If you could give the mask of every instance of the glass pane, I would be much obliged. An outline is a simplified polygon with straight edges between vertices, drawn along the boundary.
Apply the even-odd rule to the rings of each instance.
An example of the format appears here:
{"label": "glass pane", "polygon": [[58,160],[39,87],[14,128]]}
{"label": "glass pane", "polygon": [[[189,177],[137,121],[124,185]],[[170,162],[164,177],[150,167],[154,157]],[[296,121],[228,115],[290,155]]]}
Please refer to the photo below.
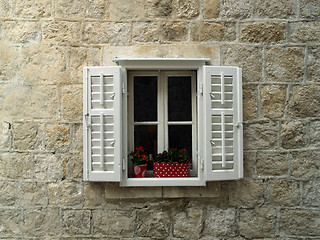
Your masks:
{"label": "glass pane", "polygon": [[134,79],[134,122],[149,121],[157,121],[157,76],[135,76]]}
{"label": "glass pane", "polygon": [[173,77],[168,77],[168,116],[169,121],[192,121],[192,105],[191,101],[192,97],[191,78],[190,76],[175,76]]}
{"label": "glass pane", "polygon": [[169,148],[176,148],[181,149],[185,148],[187,151],[190,159],[192,156],[192,126],[190,125],[169,125]]}

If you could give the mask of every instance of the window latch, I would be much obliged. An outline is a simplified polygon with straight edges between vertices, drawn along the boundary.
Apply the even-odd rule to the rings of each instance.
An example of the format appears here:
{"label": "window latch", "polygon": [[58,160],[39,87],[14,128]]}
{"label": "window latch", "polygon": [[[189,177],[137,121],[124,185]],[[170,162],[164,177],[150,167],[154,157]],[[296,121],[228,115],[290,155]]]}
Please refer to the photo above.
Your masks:
{"label": "window latch", "polygon": [[89,113],[88,113],[86,114],[85,115],[86,128],[87,130],[90,126],[89,119]]}

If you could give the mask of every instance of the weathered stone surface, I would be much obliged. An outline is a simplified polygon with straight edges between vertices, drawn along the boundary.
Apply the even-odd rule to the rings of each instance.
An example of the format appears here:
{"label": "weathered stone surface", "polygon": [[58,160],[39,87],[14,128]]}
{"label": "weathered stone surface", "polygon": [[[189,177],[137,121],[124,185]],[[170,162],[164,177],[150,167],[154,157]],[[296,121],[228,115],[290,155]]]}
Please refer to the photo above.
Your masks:
{"label": "weathered stone surface", "polygon": [[58,157],[54,154],[38,154],[34,156],[34,175],[35,179],[43,181],[56,181],[62,179],[62,163],[61,158]]}
{"label": "weathered stone surface", "polygon": [[82,85],[78,85],[72,84],[74,85],[69,85],[65,86],[62,90],[62,118],[65,120],[72,120],[70,121],[82,120],[82,116],[83,108],[82,110],[83,104],[83,92]]}
{"label": "weathered stone surface", "polygon": [[243,172],[244,178],[249,178],[256,177],[256,169],[255,171],[256,165],[256,153],[254,152],[249,152],[245,151],[243,154]]}
{"label": "weathered stone surface", "polygon": [[293,121],[291,122],[286,122],[282,123],[281,128],[281,144],[283,148],[291,149],[294,148],[301,148],[306,146],[307,144],[306,128],[305,123],[304,123],[300,121]]}
{"label": "weathered stone surface", "polygon": [[83,152],[83,125],[81,124],[75,124],[73,130],[73,141],[72,148],[74,152]]}
{"label": "weathered stone surface", "polygon": [[252,16],[253,10],[254,5],[251,0],[239,0],[241,1],[233,0],[221,0],[220,7],[220,16],[222,17],[236,19],[244,19],[249,18]]}
{"label": "weathered stone surface", "polygon": [[48,204],[47,191],[46,185],[42,183],[37,183],[25,182],[21,184],[21,188],[20,197],[19,201],[22,206],[27,207],[41,206],[45,206]]}
{"label": "weathered stone surface", "polygon": [[61,18],[80,18],[84,16],[84,5],[82,0],[57,0],[55,3],[55,16]]}
{"label": "weathered stone surface", "polygon": [[31,155],[27,153],[1,153],[0,156],[0,179],[2,178],[17,179],[31,179],[31,168],[32,162]]}
{"label": "weathered stone surface", "polygon": [[310,123],[310,144],[316,147],[319,147],[320,145],[320,121],[314,121]]}
{"label": "weathered stone surface", "polygon": [[138,42],[157,42],[161,41],[161,30],[159,24],[155,22],[135,22],[137,23],[133,23],[132,37],[133,41]]}
{"label": "weathered stone surface", "polygon": [[20,50],[16,47],[11,46],[8,42],[0,41],[0,57],[1,55],[0,62],[0,81],[6,81],[11,80],[9,81],[15,80],[16,77],[20,69],[20,65],[18,61],[17,60],[19,57],[19,52]]}
{"label": "weathered stone surface", "polygon": [[293,1],[287,0],[271,0],[267,1],[261,0],[259,0],[255,2],[255,12],[259,17],[280,18],[286,19],[290,18],[294,16],[297,9],[295,9],[297,5]]}
{"label": "weathered stone surface", "polygon": [[235,230],[236,232],[235,225],[236,212],[234,208],[229,208],[227,209],[211,209],[206,211],[207,216],[204,225],[203,233],[206,235],[216,236],[221,237],[226,236],[230,236],[235,235]]}
{"label": "weathered stone surface", "polygon": [[295,22],[289,24],[289,38],[292,42],[299,43],[301,42],[304,43],[312,42],[319,43],[320,39],[320,22]]}
{"label": "weathered stone surface", "polygon": [[18,235],[22,234],[21,224],[22,220],[22,218],[20,214],[17,210],[11,209],[0,209],[0,214],[1,218],[0,219],[0,223],[1,235]]}
{"label": "weathered stone surface", "polygon": [[244,149],[250,149],[254,150],[261,149],[269,149],[273,148],[278,145],[277,144],[278,124],[274,122],[256,122],[258,123],[246,124],[244,126]]}
{"label": "weathered stone surface", "polygon": [[301,196],[300,195],[300,189],[299,182],[285,179],[273,179],[268,182],[268,187],[267,187],[269,195],[270,201],[278,205],[283,206],[295,206],[299,205]]}
{"label": "weathered stone surface", "polygon": [[79,183],[75,182],[62,181],[57,183],[52,183],[48,185],[49,201],[50,206],[51,205],[66,206],[77,206],[82,204],[82,197],[83,199],[82,189],[81,185]]}
{"label": "weathered stone surface", "polygon": [[[93,227],[93,231],[95,234],[99,234],[115,236],[128,237],[133,237],[134,231],[134,216],[132,211],[111,210],[92,210]],[[158,223],[159,225],[162,223]]]}
{"label": "weathered stone surface", "polygon": [[261,95],[262,109],[263,117],[272,118],[282,118],[284,117],[284,113],[286,100],[286,89],[284,86],[276,85],[267,85],[262,87],[261,91]]}
{"label": "weathered stone surface", "polygon": [[240,207],[250,207],[250,208],[259,206],[263,204],[264,200],[264,196],[263,183],[262,181],[246,180],[242,180],[240,181],[232,181],[228,182],[228,184],[229,202],[231,206]]}
{"label": "weathered stone surface", "polygon": [[320,233],[320,213],[319,211],[311,210],[289,209],[284,209],[281,211],[280,222],[280,229],[283,234],[293,235],[306,236],[318,236]]}
{"label": "weathered stone surface", "polygon": [[216,23],[208,22],[199,22],[194,25],[192,32],[192,40],[195,41],[203,42],[222,41],[233,41],[237,38],[236,37],[235,23],[231,22],[214,22]]}
{"label": "weathered stone surface", "polygon": [[320,100],[320,96],[319,94],[320,90],[320,86],[308,85],[304,86],[296,86],[292,89],[290,98],[289,103],[289,113],[291,117],[305,118],[308,117],[315,117],[319,116],[320,112],[320,106],[319,104]]}
{"label": "weathered stone surface", "polygon": [[314,18],[319,17],[320,7],[318,0],[300,0],[300,17],[305,18]]}
{"label": "weathered stone surface", "polygon": [[7,40],[13,43],[28,43],[32,42],[39,41],[40,35],[41,35],[40,31],[40,27],[38,22],[31,22],[11,21],[7,21],[3,23],[2,34],[2,38]]}
{"label": "weathered stone surface", "polygon": [[287,153],[273,152],[259,152],[257,155],[256,167],[258,176],[263,176],[261,177],[268,176],[284,176],[288,174],[288,157]]}
{"label": "weathered stone surface", "polygon": [[308,80],[314,82],[319,83],[320,81],[320,47],[310,47],[309,49],[308,47],[307,62],[307,74]]}
{"label": "weathered stone surface", "polygon": [[74,235],[89,234],[90,232],[90,222],[91,212],[88,210],[64,210],[62,214],[62,223],[63,229],[67,234]]}
{"label": "weathered stone surface", "polygon": [[233,66],[238,66],[242,68],[242,74],[243,82],[258,82],[262,80],[262,49],[258,47],[245,46],[239,45],[232,45],[223,50],[224,58],[224,65]]}
{"label": "weathered stone surface", "polygon": [[145,8],[146,16],[150,18],[168,18],[171,16],[172,12],[173,5],[172,0],[146,0],[145,3]]}
{"label": "weathered stone surface", "polygon": [[184,23],[171,22],[167,23],[161,24],[160,28],[162,29],[162,33],[161,33],[163,41],[178,41],[176,42],[186,41],[188,37],[188,29],[186,24]]}
{"label": "weathered stone surface", "polygon": [[306,180],[308,180],[312,178],[316,178],[320,176],[320,151],[314,151],[308,150],[310,151],[292,152],[291,154],[292,160],[292,164],[291,162],[292,168],[291,175],[295,178]]}
{"label": "weathered stone surface", "polygon": [[47,21],[44,23],[43,30],[43,38],[44,42],[51,43],[78,43],[81,39],[81,26],[79,22],[59,21]]}
{"label": "weathered stone surface", "polygon": [[0,149],[3,150],[8,149],[10,147],[11,135],[11,129],[12,127],[10,123],[6,122],[0,122]]}
{"label": "weathered stone surface", "polygon": [[315,179],[304,184],[303,189],[303,204],[304,206],[313,207],[319,207],[320,205],[320,197],[319,199],[320,193],[320,179]]}
{"label": "weathered stone surface", "polygon": [[86,182],[84,185],[84,205],[86,208],[90,208],[104,205],[104,204],[106,201],[104,197],[104,190],[105,192],[104,184],[100,183],[92,182]]}
{"label": "weathered stone surface", "polygon": [[83,36],[83,40],[85,43],[92,44],[112,44],[121,45],[129,42],[130,34],[130,24],[128,23],[101,22],[100,22],[85,22],[84,25]]}
{"label": "weathered stone surface", "polygon": [[[18,183],[14,182],[2,181],[0,181],[0,206],[14,206],[17,200],[17,195],[18,195],[16,190],[18,187]],[[1,223],[0,225],[1,227]]]}
{"label": "weathered stone surface", "polygon": [[203,217],[203,213],[201,209],[193,208],[189,209],[184,210],[186,211],[181,211],[177,213],[173,216],[173,236],[176,237],[186,239],[199,239],[199,238],[201,231],[202,221]]}
{"label": "weathered stone surface", "polygon": [[48,0],[35,0],[31,1],[27,0],[16,0],[15,3],[15,14],[19,17],[30,19],[31,18],[48,18],[52,16],[53,14],[53,5],[52,1]]}
{"label": "weathered stone surface", "polygon": [[27,236],[43,236],[41,237],[55,235],[61,233],[61,222],[60,209],[58,208],[43,208],[41,209],[29,209],[25,210],[24,215],[24,231]]}
{"label": "weathered stone surface", "polygon": [[303,73],[304,49],[296,47],[282,48],[275,47],[268,50],[266,54],[267,57],[266,72],[267,81],[286,82],[298,82],[302,81]]}
{"label": "weathered stone surface", "polygon": [[38,148],[40,140],[38,135],[39,127],[37,123],[33,122],[28,122],[24,123],[15,123],[12,125],[13,131],[12,129],[13,141],[13,147],[16,149],[22,150],[26,150],[30,149],[33,150]]}
{"label": "weathered stone surface", "polygon": [[205,0],[204,3],[204,11],[203,9],[204,18],[208,19],[217,18],[219,17],[220,9],[220,4],[219,0]]}
{"label": "weathered stone surface", "polygon": [[165,238],[169,236],[170,232],[170,219],[169,214],[165,211],[159,210],[155,210],[143,209],[137,211],[137,236],[142,237]]}
{"label": "weathered stone surface", "polygon": [[83,164],[83,157],[82,155],[74,154],[76,155],[71,155],[65,158],[64,159],[65,166],[64,167],[65,171],[64,172],[66,178],[76,179],[80,179],[82,178]]}
{"label": "weathered stone surface", "polygon": [[191,187],[193,186],[187,187],[163,187],[163,198],[181,198],[186,197],[191,198],[202,197],[206,197],[210,198],[219,196],[221,191],[219,182],[207,182],[206,186],[204,187]]}
{"label": "weathered stone surface", "polygon": [[70,132],[70,126],[66,124],[49,124],[47,125],[46,125],[44,130],[45,132],[45,136],[44,145],[45,149],[46,149],[52,152],[65,152],[69,150],[70,144],[70,137],[71,139]]}
{"label": "weathered stone surface", "polygon": [[245,121],[253,119],[255,119],[258,117],[257,106],[257,94],[258,90],[257,89],[255,86],[245,85],[244,87],[243,85],[243,90],[242,95],[243,93],[243,120]]}
{"label": "weathered stone surface", "polygon": [[176,0],[174,6],[175,6],[176,16],[179,18],[191,19],[196,17],[199,15],[200,11],[200,2],[196,0]]}
{"label": "weathered stone surface", "polygon": [[276,235],[275,230],[274,228],[276,224],[277,220],[277,213],[275,209],[269,208],[258,208],[260,209],[248,210],[240,210],[240,216],[239,227],[240,235],[249,238],[256,238],[263,237],[264,240],[265,238],[266,237],[271,237]]}
{"label": "weathered stone surface", "polygon": [[279,43],[284,41],[285,39],[285,35],[286,25],[285,23],[273,22],[267,22],[257,23],[253,22],[255,23],[246,23],[242,26],[241,33],[241,41],[245,42],[256,43]]}
{"label": "weathered stone surface", "polygon": [[107,11],[108,7],[109,4],[104,0],[88,0],[87,3],[87,7],[85,13],[85,18],[94,19],[105,19],[110,17],[109,15],[109,11]]}
{"label": "weathered stone surface", "polygon": [[129,1],[123,0],[109,0],[111,1],[107,1],[109,5],[108,8],[108,15],[111,20],[118,21],[126,21],[129,19],[138,20],[143,18],[145,14],[144,6],[143,5],[144,1],[142,0]]}
{"label": "weathered stone surface", "polygon": [[13,5],[12,1],[4,0],[0,0],[0,16],[4,18],[6,17],[10,17],[12,14]]}

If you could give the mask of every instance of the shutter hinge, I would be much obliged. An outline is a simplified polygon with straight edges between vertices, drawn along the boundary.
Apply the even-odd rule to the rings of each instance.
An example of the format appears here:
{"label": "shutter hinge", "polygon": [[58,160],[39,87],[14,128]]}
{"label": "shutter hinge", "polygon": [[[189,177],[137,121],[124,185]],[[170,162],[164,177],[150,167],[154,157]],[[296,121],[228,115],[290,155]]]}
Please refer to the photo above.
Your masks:
{"label": "shutter hinge", "polygon": [[123,81],[122,86],[122,94],[125,94],[125,83]]}
{"label": "shutter hinge", "polygon": [[200,158],[200,163],[202,172],[204,169],[204,159],[202,158]]}
{"label": "shutter hinge", "polygon": [[89,113],[88,113],[86,114],[85,115],[86,128],[87,130],[90,126],[89,119]]}
{"label": "shutter hinge", "polygon": [[200,94],[203,95],[203,83],[200,83]]}
{"label": "shutter hinge", "polygon": [[125,163],[125,158],[123,156],[122,161],[122,169],[124,172],[126,164]]}

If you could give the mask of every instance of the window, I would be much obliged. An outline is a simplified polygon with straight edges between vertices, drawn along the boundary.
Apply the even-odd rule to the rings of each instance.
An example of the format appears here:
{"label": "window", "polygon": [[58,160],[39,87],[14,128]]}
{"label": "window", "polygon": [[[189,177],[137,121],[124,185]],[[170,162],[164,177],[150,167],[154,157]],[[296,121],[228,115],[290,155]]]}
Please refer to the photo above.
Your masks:
{"label": "window", "polygon": [[[120,66],[112,67],[85,67],[84,73],[84,179],[91,181],[117,181],[122,186],[204,186],[207,181],[237,179],[242,177],[242,106],[241,83],[241,69],[234,67],[217,67],[205,65],[208,59],[115,59]],[[152,170],[147,178],[137,179],[132,177],[132,168],[127,155],[138,145],[144,145],[149,151],[155,154],[172,147],[186,148],[192,157],[191,176],[187,178],[152,178]]]}

